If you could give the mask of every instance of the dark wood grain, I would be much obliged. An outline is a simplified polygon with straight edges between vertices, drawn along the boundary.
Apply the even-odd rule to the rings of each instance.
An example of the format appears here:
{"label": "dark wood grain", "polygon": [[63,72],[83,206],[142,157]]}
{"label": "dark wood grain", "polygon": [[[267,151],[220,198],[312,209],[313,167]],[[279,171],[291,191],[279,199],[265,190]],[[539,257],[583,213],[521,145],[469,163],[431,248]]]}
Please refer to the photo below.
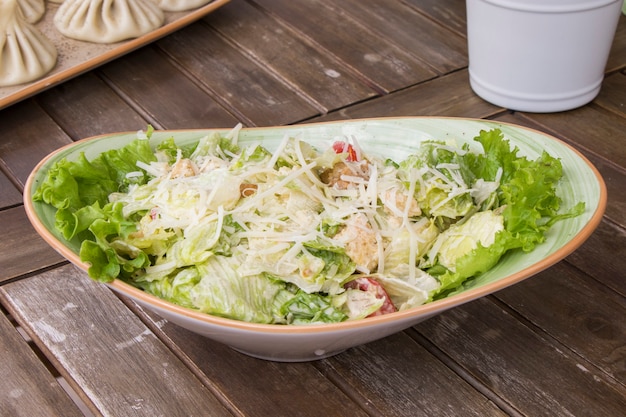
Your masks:
{"label": "dark wood grain", "polygon": [[[277,363],[259,360],[245,356],[219,343],[203,338],[177,326],[169,323],[159,327],[175,344],[185,346],[185,352],[196,365],[234,402],[252,406],[243,410],[246,415],[263,417],[271,413],[278,408],[286,415],[310,416],[325,415],[333,416],[362,415],[364,411],[372,415],[417,416],[447,415],[450,409],[470,415],[503,415],[502,411],[417,344],[404,335],[399,335],[355,349],[351,349],[330,359],[314,363]],[[432,401],[442,397],[447,390],[453,390],[455,395],[442,401]],[[332,384],[343,387],[345,393],[333,391]],[[159,317],[149,312],[145,312],[153,321],[158,322]],[[248,378],[250,374],[263,375],[263,378]],[[397,390],[402,386],[411,386],[410,390]],[[299,402],[291,402],[290,398],[300,397]],[[286,386],[285,380],[292,381]]]}
{"label": "dark wood grain", "polygon": [[466,0],[455,0],[443,2],[439,0],[403,0],[422,13],[435,20],[445,27],[455,31],[462,37],[466,37]]}
{"label": "dark wood grain", "polygon": [[608,73],[622,70],[626,67],[626,16],[622,15],[620,18],[616,33],[613,42],[606,69]]}
{"label": "dark wood grain", "polygon": [[133,416],[188,416],[192,415],[213,416],[231,415],[217,399],[168,348],[104,286],[93,281],[75,267],[68,265],[31,278],[4,285],[0,289],[0,297],[18,322],[32,324],[27,326],[29,334],[87,403],[95,410],[105,415]]}
{"label": "dark wood grain", "polygon": [[91,72],[67,82],[52,90],[47,91],[37,97],[37,101],[40,105],[50,116],[73,140],[77,140],[101,134],[122,131],[134,131],[145,127],[148,122],[108,86],[95,73]]}
{"label": "dark wood grain", "polygon": [[384,339],[358,347],[318,364],[326,373],[337,374],[380,410],[384,410],[384,415],[403,416],[411,417],[418,416],[500,416],[506,414],[489,400],[403,332]]}
{"label": "dark wood grain", "polygon": [[67,144],[72,143],[70,139],[52,119],[38,106],[30,99],[2,111],[2,116],[0,120],[0,129],[2,133],[0,143],[0,159],[7,170],[6,173],[22,188],[29,174],[39,161],[51,152]]}
{"label": "dark wood grain", "polygon": [[450,30],[415,12],[413,8],[396,0],[390,0],[383,2],[376,0],[343,0],[335,3],[375,32],[391,40],[406,51],[421,59],[440,73],[446,73],[467,66],[467,46],[465,38]]}
{"label": "dark wood grain", "polygon": [[210,94],[182,73],[161,53],[152,47],[146,47],[124,60],[118,60],[102,68],[103,74],[122,92],[125,97],[132,97],[133,103],[150,123],[162,129],[177,129],[215,127],[227,127],[234,126],[238,121],[235,117],[213,100]]}
{"label": "dark wood grain", "polygon": [[626,118],[614,114],[596,106],[587,106],[570,112],[550,114],[526,114],[529,119],[550,131],[555,132],[578,148],[587,150],[620,166],[626,166],[626,147],[622,145],[626,140]]}
{"label": "dark wood grain", "polygon": [[[176,325],[165,322],[158,326],[176,346],[183,347],[185,354],[222,393],[227,398],[238,406],[244,415],[263,417],[274,414],[278,409],[282,415],[312,416],[344,416],[347,412],[355,416],[366,416],[360,404],[356,403],[347,395],[341,392],[310,363],[278,363],[252,358],[235,351],[224,345],[190,332]],[[144,313],[156,324],[163,320],[149,311]]]}
{"label": "dark wood grain", "polygon": [[0,209],[20,204],[22,201],[22,197],[20,192],[10,180],[4,174],[0,172]]}
{"label": "dark wood grain", "polygon": [[0,241],[0,282],[11,279],[64,262],[63,258],[48,245],[35,231],[31,225],[22,206],[18,206],[10,209],[0,211],[0,221],[3,231]]}
{"label": "dark wood grain", "polygon": [[26,342],[12,325],[4,314],[0,314],[0,353],[3,357],[0,361],[0,395],[1,415],[15,417],[66,417],[83,416],[83,414],[61,387],[53,376],[30,348]]}
{"label": "dark wood grain", "polygon": [[598,105],[623,117],[626,106],[626,74],[618,71],[617,73],[611,74],[605,77],[601,90],[599,94],[593,102]]}
{"label": "dark wood grain", "polygon": [[567,257],[567,261],[620,294],[622,297],[626,297],[626,283],[624,271],[626,271],[626,231],[622,228],[609,221],[601,222],[599,227],[581,247],[573,253]]}
{"label": "dark wood grain", "polygon": [[[291,29],[302,33],[343,61],[344,68],[340,72],[355,70],[368,83],[383,91],[388,92],[432,78],[436,75],[428,65],[406,52],[391,41],[380,36],[368,26],[360,23],[335,4],[320,0],[303,2],[295,2],[288,0],[256,0],[257,4],[286,21],[295,21],[299,23]],[[341,103],[331,103],[335,106]],[[342,81],[340,76],[337,81]]]}
{"label": "dark wood grain", "polygon": [[[423,335],[498,395],[506,399],[516,410],[525,415],[575,416],[620,415],[626,406],[626,387],[567,347],[557,342],[540,330],[527,326],[514,314],[484,298],[435,317],[415,327]],[[554,270],[550,270],[530,280],[539,280]],[[525,303],[530,302],[531,294],[523,293]],[[543,306],[549,306],[544,298]]]}
{"label": "dark wood grain", "polygon": [[314,120],[337,120],[351,118],[396,116],[442,116],[480,118],[489,117],[505,111],[479,98],[469,87],[467,71],[463,70],[436,79],[378,99],[354,105]]}
{"label": "dark wood grain", "polygon": [[305,38],[300,37],[290,29],[257,8],[242,0],[235,0],[220,10],[216,16],[208,16],[207,21],[223,35],[233,42],[265,69],[279,77],[288,85],[326,112],[375,95],[377,93],[366,85],[343,63],[324,51],[320,51],[318,47]]}
{"label": "dark wood grain", "polygon": [[283,124],[318,114],[322,111],[280,79],[230,44],[205,25],[196,23],[159,41],[158,46],[168,54],[205,88],[220,99],[221,103],[234,114],[237,119],[248,125],[276,125]]}
{"label": "dark wood grain", "polygon": [[[577,354],[590,364],[614,379],[610,384],[619,387],[620,383],[626,380],[626,363],[623,352],[623,341],[626,336],[626,320],[616,320],[617,317],[626,317],[626,298],[603,285],[566,263],[560,263],[554,267],[517,285],[499,292],[495,295],[531,322]],[[615,260],[623,265],[625,261]],[[595,273],[602,276],[602,272]]]}

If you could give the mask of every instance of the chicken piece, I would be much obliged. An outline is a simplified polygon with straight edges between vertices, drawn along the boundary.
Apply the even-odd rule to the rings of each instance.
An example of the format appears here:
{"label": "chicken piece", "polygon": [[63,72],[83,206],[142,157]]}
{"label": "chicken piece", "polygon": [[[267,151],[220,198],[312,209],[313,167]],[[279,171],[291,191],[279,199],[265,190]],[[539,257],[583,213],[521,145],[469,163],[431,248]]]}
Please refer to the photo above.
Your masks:
{"label": "chicken piece", "polygon": [[180,159],[172,166],[171,173],[171,178],[188,177],[195,176],[197,173],[197,169],[193,161],[189,159],[183,158],[185,159]]}
{"label": "chicken piece", "polygon": [[338,162],[331,168],[324,171],[320,174],[320,179],[326,184],[337,189],[344,190],[349,188],[354,182],[344,179],[346,176],[362,178],[365,180],[369,180],[369,170],[368,163],[365,161],[350,163]]}
{"label": "chicken piece", "polygon": [[407,194],[396,188],[392,188],[385,191],[381,198],[384,207],[387,212],[396,216],[403,217],[403,213],[407,210],[407,200],[409,205],[407,213],[408,217],[415,217],[421,215],[421,210],[415,198],[408,199]]}
{"label": "chicken piece", "polygon": [[345,224],[345,226],[332,238],[343,243],[346,253],[357,266],[357,269],[362,272],[369,273],[375,269],[378,265],[378,258],[379,252],[377,236],[370,224],[366,215],[362,213],[358,213],[350,218]]}

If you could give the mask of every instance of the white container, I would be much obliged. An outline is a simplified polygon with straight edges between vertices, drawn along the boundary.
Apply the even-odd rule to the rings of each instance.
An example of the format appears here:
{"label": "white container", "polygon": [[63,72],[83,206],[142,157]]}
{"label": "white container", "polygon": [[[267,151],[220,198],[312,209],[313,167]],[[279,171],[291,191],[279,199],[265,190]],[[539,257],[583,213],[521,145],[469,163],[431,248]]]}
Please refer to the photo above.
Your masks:
{"label": "white container", "polygon": [[470,84],[475,93],[484,99],[496,105],[515,110],[533,112],[554,112],[568,110],[587,104],[599,93],[608,57],[617,26],[623,1],[619,0],[467,0],[467,22]]}

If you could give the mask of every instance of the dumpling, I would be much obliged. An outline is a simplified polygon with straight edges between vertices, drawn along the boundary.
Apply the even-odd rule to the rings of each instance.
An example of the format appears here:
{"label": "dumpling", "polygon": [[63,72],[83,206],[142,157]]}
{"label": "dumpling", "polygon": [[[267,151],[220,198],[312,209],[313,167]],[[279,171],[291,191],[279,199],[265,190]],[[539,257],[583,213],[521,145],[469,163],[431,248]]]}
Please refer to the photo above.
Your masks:
{"label": "dumpling", "polygon": [[166,11],[184,11],[196,8],[203,6],[207,4],[213,0],[156,0],[160,8]]}
{"label": "dumpling", "polygon": [[160,27],[164,22],[164,13],[153,0],[64,0],[54,17],[54,23],[59,32],[68,37],[80,40],[98,43],[112,43],[140,36]]}
{"label": "dumpling", "polygon": [[52,42],[36,28],[25,20],[21,13],[16,0],[0,0],[0,86],[7,86],[25,83],[40,78],[51,70],[56,65],[57,51]]}
{"label": "dumpling", "polygon": [[31,23],[35,23],[41,19],[45,12],[45,0],[18,0],[18,4],[24,18],[27,22]]}

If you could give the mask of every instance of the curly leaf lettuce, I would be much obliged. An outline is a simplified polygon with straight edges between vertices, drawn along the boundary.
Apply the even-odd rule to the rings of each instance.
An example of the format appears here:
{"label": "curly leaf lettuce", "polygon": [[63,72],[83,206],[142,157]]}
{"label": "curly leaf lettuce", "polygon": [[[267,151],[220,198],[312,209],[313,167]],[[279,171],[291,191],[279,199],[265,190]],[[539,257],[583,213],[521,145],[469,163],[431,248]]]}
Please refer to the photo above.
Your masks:
{"label": "curly leaf lettuce", "polygon": [[[93,205],[92,209],[97,210],[96,202],[101,207],[108,203],[108,197],[111,193],[126,189],[132,183],[144,183],[148,180],[147,175],[135,176],[128,176],[128,174],[138,172],[137,161],[147,163],[157,160],[148,140],[137,139],[125,147],[104,152],[90,162],[82,152],[76,161],[60,160],[51,168],[45,180],[35,192],[33,196],[33,201],[42,201],[58,209],[60,212],[57,216],[60,222],[65,221],[79,210],[87,206]],[[70,239],[74,236],[67,227],[63,234],[66,239]],[[78,218],[75,223],[81,223]],[[76,232],[81,231],[78,226]]]}
{"label": "curly leaf lettuce", "polygon": [[[561,201],[556,192],[558,182],[562,176],[562,166],[559,160],[544,152],[535,161],[518,155],[519,149],[510,145],[500,130],[481,131],[475,140],[482,144],[485,153],[468,153],[464,156],[475,177],[491,181],[497,180],[499,175],[500,185],[496,191],[504,224],[504,229],[493,235],[493,243],[485,246],[479,242],[474,247],[457,257],[453,268],[446,267],[440,262],[428,271],[439,279],[441,286],[431,293],[431,298],[436,299],[448,295],[449,291],[459,286],[468,279],[492,268],[507,251],[519,248],[527,253],[545,240],[545,233],[556,221],[579,215],[584,211],[584,203],[579,203],[567,212],[559,213]],[[494,227],[495,218],[484,217],[481,227],[487,230]]]}
{"label": "curly leaf lettuce", "polygon": [[[110,205],[108,198],[111,193],[127,189],[130,184],[139,184],[147,182],[148,176],[137,168],[137,161],[148,163],[157,159],[147,139],[137,139],[124,147],[104,152],[89,162],[82,152],[76,161],[59,160],[50,170],[45,180],[33,195],[33,201],[41,201],[56,208],[55,225],[65,239],[70,240],[77,237],[81,240],[80,256],[82,260],[91,264],[89,271],[91,277],[104,282],[112,281],[124,271],[137,267],[143,267],[147,262],[147,256],[140,256],[140,260],[121,256],[110,245],[107,239],[111,236],[125,235],[137,229],[132,219],[125,219],[121,212],[121,205]],[[127,175],[138,172],[142,175]]]}

